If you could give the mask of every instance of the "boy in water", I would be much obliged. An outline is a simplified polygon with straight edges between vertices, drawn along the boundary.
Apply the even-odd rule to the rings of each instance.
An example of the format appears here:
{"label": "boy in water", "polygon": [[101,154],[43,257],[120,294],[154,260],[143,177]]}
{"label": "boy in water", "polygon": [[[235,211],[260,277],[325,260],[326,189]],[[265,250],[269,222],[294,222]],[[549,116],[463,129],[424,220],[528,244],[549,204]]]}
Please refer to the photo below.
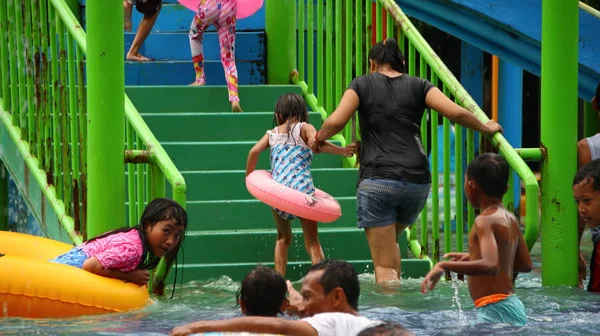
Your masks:
{"label": "boy in water", "polygon": [[600,292],[600,261],[598,255],[600,251],[600,159],[595,159],[582,167],[575,176],[573,182],[573,191],[579,214],[584,226],[580,230],[580,240],[582,232],[586,224],[590,229],[594,246],[590,265],[590,278],[587,290],[591,292]]}
{"label": "boy in water", "polygon": [[480,322],[505,323],[521,326],[526,324],[527,320],[524,306],[513,291],[513,274],[532,271],[532,262],[525,242],[516,218],[502,206],[502,199],[508,188],[509,171],[507,162],[498,154],[486,153],[475,158],[468,166],[465,181],[465,193],[470,203],[475,207],[481,209],[481,213],[476,219],[469,236],[469,253],[449,253],[444,256],[452,261],[440,261],[427,275],[421,285],[421,292],[432,290],[446,271],[467,275],[468,287],[478,313]]}

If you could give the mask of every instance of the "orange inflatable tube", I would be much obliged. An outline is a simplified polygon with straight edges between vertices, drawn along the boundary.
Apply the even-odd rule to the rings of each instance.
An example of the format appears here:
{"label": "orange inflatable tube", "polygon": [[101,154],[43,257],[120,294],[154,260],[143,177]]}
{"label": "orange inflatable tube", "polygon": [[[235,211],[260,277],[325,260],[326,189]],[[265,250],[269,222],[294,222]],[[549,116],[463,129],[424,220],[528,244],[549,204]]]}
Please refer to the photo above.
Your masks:
{"label": "orange inflatable tube", "polygon": [[96,275],[75,267],[53,263],[46,261],[70,250],[71,245],[44,238],[17,233],[0,231],[0,308],[0,317],[52,318],[102,314],[142,308],[149,303],[148,289],[134,284]]}

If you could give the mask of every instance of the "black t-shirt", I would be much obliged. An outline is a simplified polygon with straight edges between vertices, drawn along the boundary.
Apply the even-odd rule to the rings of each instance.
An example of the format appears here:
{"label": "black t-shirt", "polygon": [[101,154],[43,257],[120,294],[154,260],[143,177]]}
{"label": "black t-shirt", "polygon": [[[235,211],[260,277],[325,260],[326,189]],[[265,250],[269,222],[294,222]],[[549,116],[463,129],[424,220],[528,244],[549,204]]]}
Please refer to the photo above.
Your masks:
{"label": "black t-shirt", "polygon": [[420,133],[420,123],[426,106],[425,99],[429,90],[434,87],[429,81],[404,74],[398,77],[392,78],[379,73],[375,73],[355,78],[348,87],[359,95],[360,103],[358,110],[361,136],[359,182],[366,178],[384,178],[402,180],[414,183],[431,183],[431,177],[427,156],[422,145]]}

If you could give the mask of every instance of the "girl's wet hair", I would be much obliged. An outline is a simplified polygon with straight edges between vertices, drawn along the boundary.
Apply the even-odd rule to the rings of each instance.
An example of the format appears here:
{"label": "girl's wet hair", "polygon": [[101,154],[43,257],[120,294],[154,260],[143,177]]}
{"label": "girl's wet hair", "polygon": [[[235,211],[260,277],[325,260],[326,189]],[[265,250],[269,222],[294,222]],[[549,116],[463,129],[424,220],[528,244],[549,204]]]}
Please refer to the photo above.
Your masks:
{"label": "girl's wet hair", "polygon": [[392,38],[388,38],[383,41],[378,43],[371,48],[368,58],[373,61],[379,65],[383,65],[388,64],[394,70],[398,72],[405,73],[406,71],[405,63],[405,59],[399,47],[398,42]]}
{"label": "girl's wet hair", "polygon": [[258,265],[255,269],[249,272],[243,280],[239,291],[237,295],[238,302],[243,302],[246,309],[245,315],[252,316],[275,317],[281,313],[281,307],[286,299],[287,288],[285,280],[282,276],[273,269],[260,265]]}
{"label": "girl's wet hair", "polygon": [[289,135],[294,125],[293,124],[304,122],[308,122],[308,111],[305,99],[300,95],[296,93],[286,93],[278,98],[275,106],[275,110],[273,120],[274,127],[286,124],[287,126],[287,134]]}
{"label": "girl's wet hair", "polygon": [[[127,227],[114,230],[100,235],[91,239],[86,243],[118,233],[128,232],[132,230],[137,230],[141,239],[143,247],[143,252],[141,260],[137,267],[139,269],[153,269],[158,265],[160,258],[153,253],[146,236],[145,227],[153,227],[157,222],[174,219],[176,225],[184,227],[184,232],[187,228],[187,224],[188,220],[186,211],[176,202],[172,200],[164,198],[156,198],[149,203],[142,214],[139,224],[133,227]],[[178,245],[168,254],[176,253],[182,245],[185,237],[185,233],[179,240]]]}

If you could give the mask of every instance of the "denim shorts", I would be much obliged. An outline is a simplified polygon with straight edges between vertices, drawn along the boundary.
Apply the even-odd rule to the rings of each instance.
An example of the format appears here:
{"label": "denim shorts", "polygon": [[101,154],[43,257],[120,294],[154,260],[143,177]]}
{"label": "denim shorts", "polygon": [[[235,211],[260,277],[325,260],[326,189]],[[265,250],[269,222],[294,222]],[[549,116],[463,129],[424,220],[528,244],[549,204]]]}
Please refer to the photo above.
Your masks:
{"label": "denim shorts", "polygon": [[409,225],[414,223],[425,204],[431,188],[431,184],[419,184],[408,182],[403,180],[381,179],[373,179],[369,178],[364,180],[359,184],[357,192],[357,206],[358,228],[368,228],[389,226],[396,223],[404,225]]}

